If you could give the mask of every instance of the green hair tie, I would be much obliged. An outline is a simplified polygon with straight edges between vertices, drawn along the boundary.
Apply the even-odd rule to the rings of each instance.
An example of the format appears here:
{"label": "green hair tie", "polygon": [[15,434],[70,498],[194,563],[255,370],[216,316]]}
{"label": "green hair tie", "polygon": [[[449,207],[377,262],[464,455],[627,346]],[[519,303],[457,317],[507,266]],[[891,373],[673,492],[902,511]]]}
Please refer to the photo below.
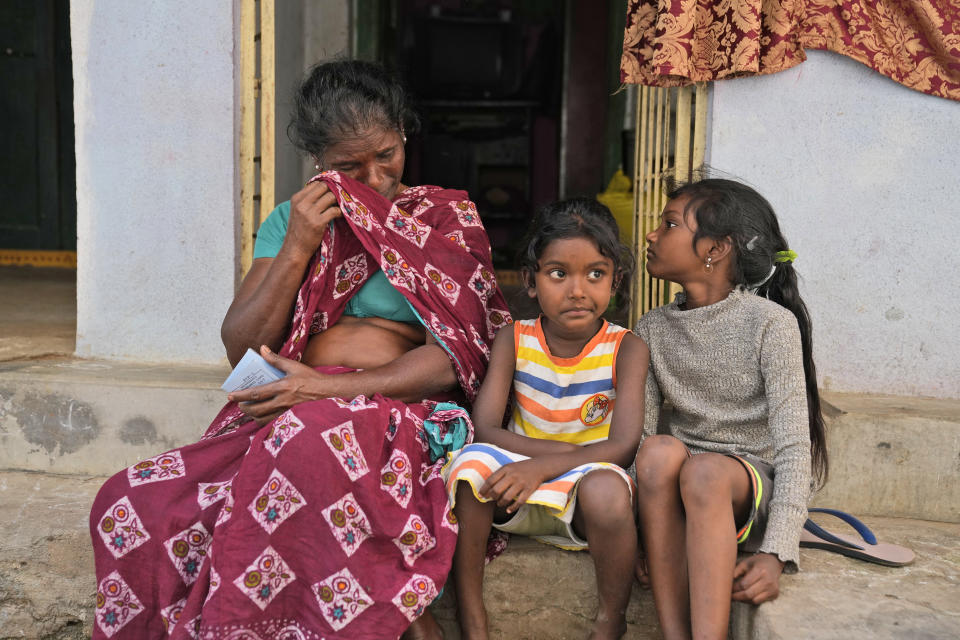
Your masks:
{"label": "green hair tie", "polygon": [[792,263],[797,259],[798,255],[795,251],[791,250],[785,250],[781,251],[778,251],[775,256],[775,262],[784,263]]}

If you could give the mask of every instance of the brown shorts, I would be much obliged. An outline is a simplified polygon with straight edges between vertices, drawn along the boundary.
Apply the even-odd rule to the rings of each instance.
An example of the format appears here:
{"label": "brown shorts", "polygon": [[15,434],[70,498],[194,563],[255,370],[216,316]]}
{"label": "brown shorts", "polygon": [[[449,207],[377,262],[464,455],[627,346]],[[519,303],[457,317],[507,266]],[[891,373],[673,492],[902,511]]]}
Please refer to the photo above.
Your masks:
{"label": "brown shorts", "polygon": [[768,505],[773,492],[774,472],[772,465],[760,459],[750,455],[744,455],[726,454],[742,464],[751,480],[752,489],[750,513],[746,520],[737,530],[737,542],[739,551],[754,553],[758,551],[762,543],[768,516]]}

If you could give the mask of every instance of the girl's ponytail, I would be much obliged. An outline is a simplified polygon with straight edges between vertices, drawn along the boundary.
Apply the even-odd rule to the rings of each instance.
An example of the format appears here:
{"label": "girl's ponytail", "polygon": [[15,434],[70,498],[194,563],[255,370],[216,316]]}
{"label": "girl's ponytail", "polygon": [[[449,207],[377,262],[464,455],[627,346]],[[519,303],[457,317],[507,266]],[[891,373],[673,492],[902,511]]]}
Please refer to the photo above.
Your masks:
{"label": "girl's ponytail", "polygon": [[791,262],[775,262],[773,276],[755,292],[759,295],[764,295],[792,312],[797,320],[800,332],[809,420],[809,426],[813,474],[819,486],[823,487],[828,475],[828,458],[826,444],[825,424],[823,419],[815,366],[812,354],[812,325],[808,310],[799,293],[797,274]]}

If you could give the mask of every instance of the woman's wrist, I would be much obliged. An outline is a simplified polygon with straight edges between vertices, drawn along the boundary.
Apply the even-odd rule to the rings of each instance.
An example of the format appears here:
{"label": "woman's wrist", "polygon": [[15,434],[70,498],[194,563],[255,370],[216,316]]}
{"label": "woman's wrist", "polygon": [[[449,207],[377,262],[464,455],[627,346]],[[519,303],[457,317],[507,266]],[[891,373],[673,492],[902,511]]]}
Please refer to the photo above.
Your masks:
{"label": "woman's wrist", "polygon": [[297,390],[298,402],[305,402],[323,399],[330,397],[336,397],[336,393],[330,393],[331,390],[324,383],[326,376],[310,368],[308,377],[303,380],[302,385]]}
{"label": "woman's wrist", "polygon": [[284,259],[298,266],[302,265],[305,268],[316,251],[318,247],[310,248],[303,246],[288,234],[285,238],[276,257]]}

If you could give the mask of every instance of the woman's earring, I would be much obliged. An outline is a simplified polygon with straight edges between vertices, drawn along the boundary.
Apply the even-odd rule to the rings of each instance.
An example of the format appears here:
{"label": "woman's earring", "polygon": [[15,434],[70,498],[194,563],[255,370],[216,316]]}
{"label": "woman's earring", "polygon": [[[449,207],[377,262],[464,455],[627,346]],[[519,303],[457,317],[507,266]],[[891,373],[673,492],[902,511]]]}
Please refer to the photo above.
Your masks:
{"label": "woman's earring", "polygon": [[709,274],[712,273],[713,265],[711,264],[712,262],[712,257],[707,256],[705,264],[704,267],[705,272]]}

